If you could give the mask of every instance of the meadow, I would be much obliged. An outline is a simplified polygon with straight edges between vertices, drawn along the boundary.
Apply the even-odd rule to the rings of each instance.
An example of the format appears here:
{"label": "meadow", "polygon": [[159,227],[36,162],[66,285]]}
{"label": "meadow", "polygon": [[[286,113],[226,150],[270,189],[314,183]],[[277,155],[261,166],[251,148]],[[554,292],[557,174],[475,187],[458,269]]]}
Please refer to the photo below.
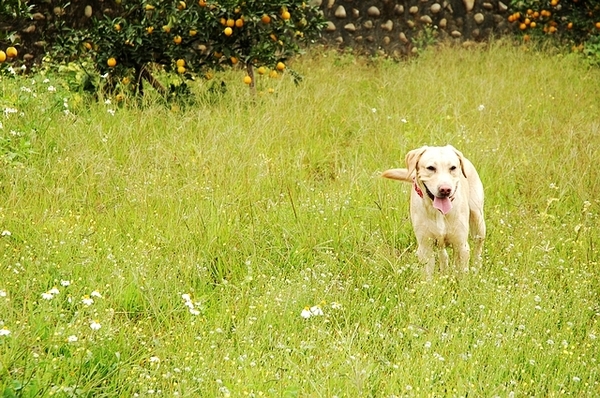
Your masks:
{"label": "meadow", "polygon": [[[227,82],[227,91],[206,91],[207,82],[194,82],[195,105],[166,106],[149,94],[143,104],[106,98],[94,101],[74,90],[61,75],[49,72],[25,77],[0,77],[0,389],[3,397],[175,397],[512,397],[597,396],[600,391],[600,279],[598,223],[600,216],[600,70],[588,67],[579,56],[534,45],[526,47],[500,41],[472,48],[440,46],[404,62],[317,50],[297,58],[289,65],[305,77],[297,87],[289,76],[277,79],[260,77],[255,97],[242,82],[242,71],[229,71],[214,76]],[[451,144],[476,164],[485,187],[488,234],[481,268],[468,273],[438,273],[428,282],[414,254],[416,247],[408,212],[409,186],[378,177],[384,169],[403,166],[406,151],[421,146]]]}

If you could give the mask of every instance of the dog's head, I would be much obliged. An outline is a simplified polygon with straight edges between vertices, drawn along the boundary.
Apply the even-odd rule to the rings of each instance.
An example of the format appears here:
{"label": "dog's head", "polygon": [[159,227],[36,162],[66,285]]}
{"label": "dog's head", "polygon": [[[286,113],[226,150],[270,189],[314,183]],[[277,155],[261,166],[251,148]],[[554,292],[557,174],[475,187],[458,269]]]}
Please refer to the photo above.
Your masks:
{"label": "dog's head", "polygon": [[407,172],[424,191],[433,202],[433,206],[444,214],[450,211],[452,207],[452,201],[460,180],[461,174],[466,177],[464,169],[464,158],[461,152],[452,146],[448,145],[444,147],[431,147],[425,146],[410,151],[406,156]]}
{"label": "dog's head", "polygon": [[405,158],[408,171],[408,175],[417,178],[430,176],[442,172],[451,172],[460,171],[466,177],[464,169],[463,154],[451,145],[443,147],[433,147],[425,146],[409,151]]}

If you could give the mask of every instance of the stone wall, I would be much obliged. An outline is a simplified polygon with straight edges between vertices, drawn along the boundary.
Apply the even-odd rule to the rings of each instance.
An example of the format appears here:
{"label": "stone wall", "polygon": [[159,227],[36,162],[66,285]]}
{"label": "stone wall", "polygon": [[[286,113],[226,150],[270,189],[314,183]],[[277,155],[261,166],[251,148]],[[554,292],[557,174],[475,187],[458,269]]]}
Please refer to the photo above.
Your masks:
{"label": "stone wall", "polygon": [[383,53],[394,56],[406,55],[416,51],[418,46],[431,39],[453,39],[457,41],[476,40],[484,40],[492,34],[499,35],[510,31],[511,27],[507,20],[509,0],[329,0],[313,0],[323,11],[328,24],[324,32],[324,38],[326,42],[337,46],[363,50],[373,53]]}

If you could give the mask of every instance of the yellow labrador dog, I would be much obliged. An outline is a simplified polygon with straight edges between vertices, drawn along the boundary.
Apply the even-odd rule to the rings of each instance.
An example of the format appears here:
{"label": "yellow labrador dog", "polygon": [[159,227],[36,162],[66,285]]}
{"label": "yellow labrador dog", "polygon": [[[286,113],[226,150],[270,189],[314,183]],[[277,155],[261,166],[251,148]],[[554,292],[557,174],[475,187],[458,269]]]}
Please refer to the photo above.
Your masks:
{"label": "yellow labrador dog", "polygon": [[451,145],[443,147],[431,147],[425,146],[410,151],[406,156],[406,168],[387,170],[381,175],[386,178],[412,183],[414,187],[411,191],[410,210],[411,219],[418,244],[417,256],[425,265],[425,271],[428,278],[432,277],[435,265],[435,249],[439,248],[438,255],[441,270],[448,266],[447,246],[452,246],[455,265],[465,271],[469,269],[470,248],[468,241],[469,232],[474,242],[474,259],[476,267],[480,265],[486,230],[483,208],[484,204],[484,192],[482,183],[473,164]]}

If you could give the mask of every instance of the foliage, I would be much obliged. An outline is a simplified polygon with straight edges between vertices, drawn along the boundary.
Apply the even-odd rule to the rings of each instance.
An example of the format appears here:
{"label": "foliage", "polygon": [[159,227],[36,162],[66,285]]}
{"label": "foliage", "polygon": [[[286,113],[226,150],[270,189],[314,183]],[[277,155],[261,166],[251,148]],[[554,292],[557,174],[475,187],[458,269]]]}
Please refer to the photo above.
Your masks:
{"label": "foliage", "polygon": [[[0,20],[5,21],[13,19],[22,18],[27,18],[30,16],[33,6],[26,0],[3,0],[0,4]],[[0,34],[5,33],[0,30]],[[0,35],[0,39],[4,39],[1,37]]]}
{"label": "foliage", "polygon": [[122,82],[124,78],[136,88],[143,78],[156,84],[148,74],[148,65],[152,63],[161,65],[168,71],[174,71],[191,79],[192,74],[207,73],[211,70],[239,64],[246,67],[251,74],[254,67],[265,66],[272,67],[300,51],[300,44],[318,38],[324,20],[318,9],[299,0],[250,1],[227,0],[218,2],[201,0],[188,3],[176,0],[134,1],[116,1],[111,14],[95,20],[92,29],[79,32],[79,52],[93,57],[100,74],[107,74],[115,80]]}
{"label": "foliage", "polygon": [[550,35],[569,40],[577,44],[584,43],[592,37],[597,36],[600,31],[600,1],[570,0],[519,0],[511,2],[511,8],[514,12],[508,17],[509,22],[514,24],[528,37],[532,35]]}
{"label": "foliage", "polygon": [[594,66],[600,66],[600,35],[595,35],[585,42],[583,46],[583,52],[590,64]]}

